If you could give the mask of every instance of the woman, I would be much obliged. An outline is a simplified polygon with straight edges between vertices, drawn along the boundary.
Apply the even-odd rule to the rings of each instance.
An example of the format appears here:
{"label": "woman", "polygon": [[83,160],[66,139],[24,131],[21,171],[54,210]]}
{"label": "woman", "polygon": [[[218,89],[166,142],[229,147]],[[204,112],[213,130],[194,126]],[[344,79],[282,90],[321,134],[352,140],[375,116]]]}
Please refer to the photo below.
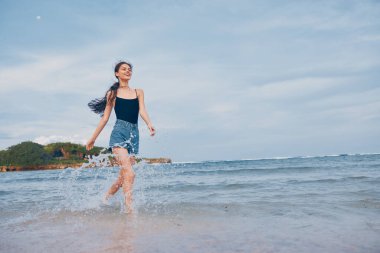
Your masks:
{"label": "woman", "polygon": [[138,155],[139,147],[138,114],[142,117],[149,129],[151,137],[155,135],[155,129],[150,120],[144,104],[144,93],[142,89],[131,89],[129,83],[132,73],[132,64],[122,61],[116,65],[114,70],[117,81],[111,86],[104,97],[100,99],[94,99],[87,105],[96,113],[101,114],[102,118],[92,136],[88,141],[85,148],[89,150],[93,148],[96,139],[108,121],[113,108],[115,109],[116,121],[111,134],[108,148],[111,149],[116,158],[118,163],[121,166],[118,178],[103,197],[106,200],[113,195],[122,187],[123,189],[127,213],[132,213],[132,191],[135,175],[132,166],[135,162],[135,155]]}

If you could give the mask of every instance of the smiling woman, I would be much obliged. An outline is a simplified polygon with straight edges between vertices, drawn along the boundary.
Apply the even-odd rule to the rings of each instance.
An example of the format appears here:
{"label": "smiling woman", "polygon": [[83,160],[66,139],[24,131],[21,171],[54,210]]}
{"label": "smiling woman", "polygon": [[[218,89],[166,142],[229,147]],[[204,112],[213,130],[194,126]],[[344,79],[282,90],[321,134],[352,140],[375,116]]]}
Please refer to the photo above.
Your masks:
{"label": "smiling woman", "polygon": [[128,213],[132,213],[132,189],[135,176],[132,166],[135,162],[135,157],[139,152],[139,140],[138,115],[140,115],[147,125],[152,137],[155,133],[155,129],[150,120],[144,104],[144,93],[142,89],[131,89],[129,83],[132,73],[132,64],[121,60],[116,66],[114,70],[115,76],[118,80],[108,90],[103,98],[91,100],[88,104],[91,110],[102,116],[98,126],[86,146],[87,151],[93,148],[96,139],[108,121],[113,107],[117,118],[110,137],[109,147],[115,155],[118,162],[121,167],[118,179],[114,183],[104,197],[104,200],[107,201],[109,197],[113,195],[122,187],[124,192],[126,208]]}

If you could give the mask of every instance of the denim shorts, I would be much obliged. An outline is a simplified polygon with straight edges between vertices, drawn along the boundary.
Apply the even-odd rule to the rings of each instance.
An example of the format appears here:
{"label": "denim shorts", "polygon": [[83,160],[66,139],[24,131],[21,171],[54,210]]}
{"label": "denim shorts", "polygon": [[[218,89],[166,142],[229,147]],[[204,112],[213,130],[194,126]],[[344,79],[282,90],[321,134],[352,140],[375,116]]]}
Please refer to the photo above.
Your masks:
{"label": "denim shorts", "polygon": [[111,133],[108,150],[109,149],[110,150],[114,147],[116,146],[123,147],[127,149],[129,154],[136,155],[138,154],[139,148],[139,135],[138,124],[134,124],[120,119],[117,119]]}

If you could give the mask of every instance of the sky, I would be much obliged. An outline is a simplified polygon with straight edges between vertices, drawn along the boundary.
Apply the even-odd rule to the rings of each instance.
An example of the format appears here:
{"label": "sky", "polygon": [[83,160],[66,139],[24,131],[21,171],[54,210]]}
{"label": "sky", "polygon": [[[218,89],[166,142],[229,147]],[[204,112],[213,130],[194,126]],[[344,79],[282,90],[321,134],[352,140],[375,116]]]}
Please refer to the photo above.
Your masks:
{"label": "sky", "polygon": [[[167,157],[177,162],[216,160],[255,159],[277,157],[312,156],[339,154],[380,153],[380,1],[357,0],[300,1],[254,0],[240,1],[176,1],[172,0],[154,1],[80,1],[0,0],[0,150],[27,140],[42,144],[63,141],[85,144],[99,123],[100,116],[90,111],[87,104],[92,99],[102,97],[115,80],[113,69],[118,60],[127,60],[133,64],[133,74],[129,87],[144,89],[146,109],[157,131],[155,136],[151,137],[144,121],[139,118],[140,140],[140,157]],[[116,117],[113,111],[110,119],[95,142],[96,146],[107,146]]]}

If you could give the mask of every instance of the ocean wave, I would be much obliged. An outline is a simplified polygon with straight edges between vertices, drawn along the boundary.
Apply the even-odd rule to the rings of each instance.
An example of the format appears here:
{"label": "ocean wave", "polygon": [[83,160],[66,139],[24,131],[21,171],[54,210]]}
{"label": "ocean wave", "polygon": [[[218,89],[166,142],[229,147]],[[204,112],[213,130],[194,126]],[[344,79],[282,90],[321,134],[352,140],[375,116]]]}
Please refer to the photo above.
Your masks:
{"label": "ocean wave", "polygon": [[206,192],[206,190],[213,190],[211,191],[220,190],[226,190],[241,189],[250,188],[255,189],[263,187],[263,183],[253,182],[239,182],[231,183],[223,182],[212,184],[205,184],[201,182],[200,183],[178,182],[179,183],[164,185],[159,185],[151,186],[150,185],[149,190],[155,190],[176,191],[174,192],[181,191],[187,191]]}
{"label": "ocean wave", "polygon": [[200,174],[204,175],[225,174],[238,174],[251,173],[268,174],[282,172],[309,172],[313,170],[329,169],[328,168],[330,167],[312,166],[300,166],[296,167],[288,166],[279,166],[281,167],[265,168],[244,168],[228,169],[222,168],[224,169],[209,169],[211,170],[204,169],[200,169],[188,171],[184,170],[180,172],[178,172],[178,174],[187,175],[196,175]]}
{"label": "ocean wave", "polygon": [[0,196],[3,195],[8,195],[13,193],[15,191],[4,190],[0,190]]}
{"label": "ocean wave", "polygon": [[356,156],[379,155],[380,155],[380,153],[344,153],[340,154],[335,154],[315,155],[294,156],[274,157],[254,158],[235,159],[229,160],[212,160],[194,161],[174,162],[172,163],[175,164],[193,164],[212,163],[230,162],[247,161],[251,161],[272,160],[278,160],[299,159],[319,158],[334,157],[344,157],[349,156],[347,157]]}
{"label": "ocean wave", "polygon": [[325,178],[321,179],[305,180],[306,179],[297,180],[291,179],[293,180],[288,180],[287,183],[292,184],[300,184],[319,183],[333,183],[345,181],[350,181],[363,180],[374,179],[376,180],[377,178],[370,177],[366,176],[348,176],[350,177],[332,178]]}
{"label": "ocean wave", "polygon": [[58,176],[54,176],[56,177],[36,177],[22,178],[18,178],[14,179],[4,180],[3,183],[14,183],[31,182],[39,182],[54,181],[58,180]]}

